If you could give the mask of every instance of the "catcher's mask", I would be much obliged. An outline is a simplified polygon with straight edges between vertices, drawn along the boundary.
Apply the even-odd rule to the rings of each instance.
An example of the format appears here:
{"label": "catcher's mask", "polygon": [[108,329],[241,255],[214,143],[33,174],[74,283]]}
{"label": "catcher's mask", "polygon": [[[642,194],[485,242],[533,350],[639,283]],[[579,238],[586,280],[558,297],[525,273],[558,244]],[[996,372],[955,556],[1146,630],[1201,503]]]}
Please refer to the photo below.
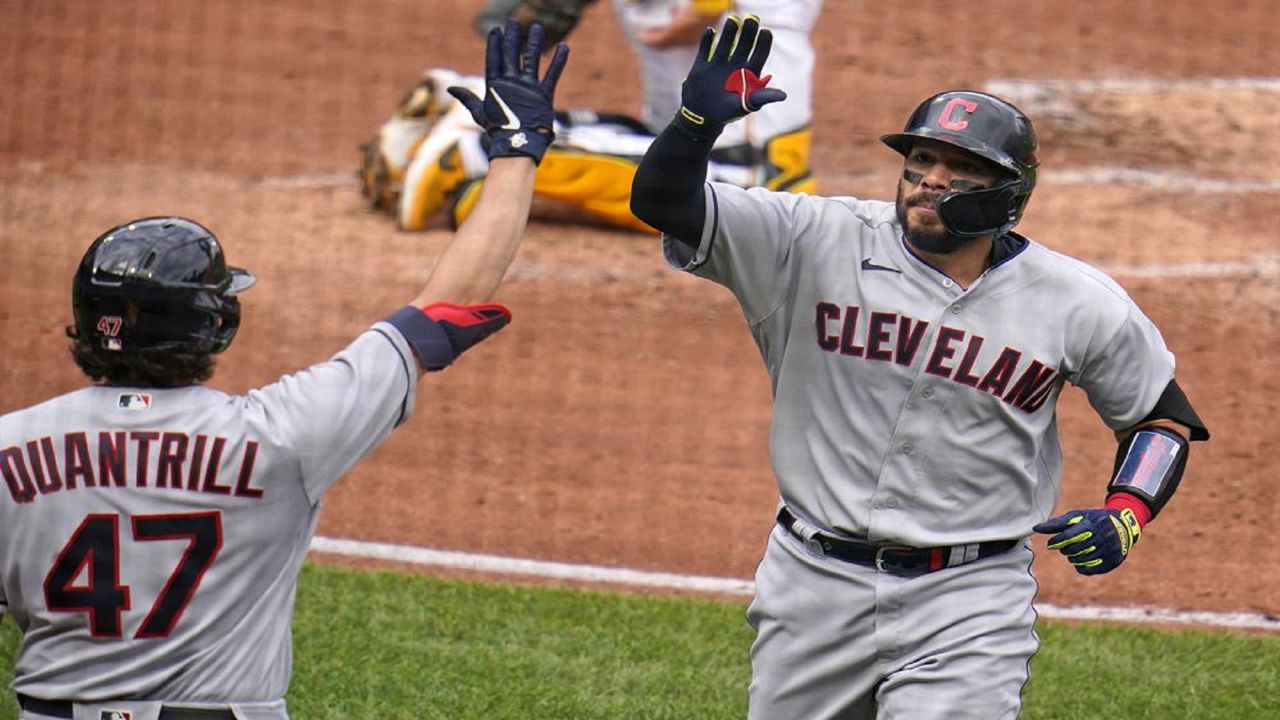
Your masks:
{"label": "catcher's mask", "polygon": [[242,269],[227,267],[219,242],[210,230],[193,221],[178,217],[150,217],[118,225],[99,236],[88,249],[73,280],[72,299],[76,332],[102,351],[128,353],[152,349],[176,349],[215,354],[226,350],[236,333],[241,315],[237,294],[255,284],[254,275]]}
{"label": "catcher's mask", "polygon": [[950,233],[962,237],[1004,234],[1018,223],[1035,185],[1038,164],[1036,136],[1029,118],[1014,106],[994,96],[980,92],[959,90],[940,93],[922,102],[909,118],[903,132],[881,136],[882,141],[905,157],[909,155],[917,138],[927,138],[957,146],[994,163],[1012,175],[1010,179],[998,181],[994,187],[975,190],[948,192],[936,204],[939,217]]}

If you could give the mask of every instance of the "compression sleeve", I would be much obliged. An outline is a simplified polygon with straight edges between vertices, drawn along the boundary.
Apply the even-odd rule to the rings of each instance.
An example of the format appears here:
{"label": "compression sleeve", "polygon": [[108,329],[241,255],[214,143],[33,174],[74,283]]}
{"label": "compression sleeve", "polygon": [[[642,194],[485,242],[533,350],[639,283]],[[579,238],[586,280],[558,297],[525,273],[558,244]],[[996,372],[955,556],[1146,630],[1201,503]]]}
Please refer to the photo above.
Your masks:
{"label": "compression sleeve", "polygon": [[653,227],[695,249],[701,238],[705,215],[706,202],[703,191],[713,140],[697,138],[683,131],[673,122],[651,144],[640,163],[633,182],[630,205],[633,214]]}

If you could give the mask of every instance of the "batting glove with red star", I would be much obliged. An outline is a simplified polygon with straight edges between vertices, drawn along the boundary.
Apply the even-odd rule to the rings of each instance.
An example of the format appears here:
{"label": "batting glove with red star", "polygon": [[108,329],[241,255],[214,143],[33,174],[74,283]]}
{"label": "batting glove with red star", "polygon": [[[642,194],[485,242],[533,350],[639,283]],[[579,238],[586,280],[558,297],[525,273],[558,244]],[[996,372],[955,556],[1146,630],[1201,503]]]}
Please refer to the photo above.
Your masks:
{"label": "batting glove with red star", "polygon": [[770,103],[786,99],[786,93],[779,89],[766,87],[772,76],[760,76],[772,45],[772,31],[760,28],[759,18],[749,15],[742,19],[732,16],[728,17],[719,35],[710,27],[703,34],[694,64],[682,85],[682,105],[675,120],[677,126],[696,139],[711,140],[718,136],[726,124],[757,110]]}

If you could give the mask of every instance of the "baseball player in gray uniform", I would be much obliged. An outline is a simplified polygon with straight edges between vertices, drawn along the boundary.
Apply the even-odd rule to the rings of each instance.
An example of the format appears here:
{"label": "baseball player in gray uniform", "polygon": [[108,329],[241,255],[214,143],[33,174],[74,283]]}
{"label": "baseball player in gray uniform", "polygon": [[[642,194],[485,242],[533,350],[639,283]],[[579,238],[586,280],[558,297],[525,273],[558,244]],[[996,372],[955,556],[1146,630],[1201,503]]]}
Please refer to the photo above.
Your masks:
{"label": "baseball player in gray uniform", "polygon": [[[902,131],[882,139],[905,157],[895,202],[789,194],[703,182],[708,151],[722,125],[786,96],[761,77],[772,38],[752,17],[727,20],[719,40],[710,28],[683,87],[681,110],[649,150],[636,177],[631,204],[637,216],[664,231],[663,250],[670,265],[727,286],[737,297],[770,375],[775,403],[769,448],[781,498],[747,617],[758,633],[751,652],[750,718],[1004,718],[1017,716],[1036,639],[1029,535],[1042,531],[1082,575],[1109,573],[1127,558],[1141,531],[1169,500],[1184,470],[1189,440],[1208,439],[1207,431],[1174,379],[1174,359],[1156,328],[1120,286],[1099,271],[1013,232],[1035,185],[1036,137],[1027,116],[999,98],[977,92],[947,91],[922,102]],[[1119,441],[1116,466],[1101,507],[1050,516],[1059,497],[1061,461],[1054,406],[1067,381],[1081,388]]]}
{"label": "baseball player in gray uniform", "polygon": [[541,28],[534,28],[523,51],[513,27],[494,30],[488,39],[485,99],[454,89],[489,134],[492,170],[475,212],[443,253],[417,299],[360,335],[332,359],[238,397],[201,385],[236,333],[240,314],[237,295],[255,282],[251,273],[227,266],[214,233],[192,221],[175,217],[145,218],[110,229],[92,243],[73,281],[73,357],[95,384],[0,418],[0,610],[12,617],[24,634],[12,685],[25,720],[60,718],[87,720],[283,719],[291,666],[291,621],[298,573],[315,528],[321,497],[338,478],[410,417],[420,374],[445,368],[463,352],[510,322],[508,308],[489,302],[516,251],[527,220],[535,166],[551,140],[554,88],[568,55],[560,45],[540,80]]}

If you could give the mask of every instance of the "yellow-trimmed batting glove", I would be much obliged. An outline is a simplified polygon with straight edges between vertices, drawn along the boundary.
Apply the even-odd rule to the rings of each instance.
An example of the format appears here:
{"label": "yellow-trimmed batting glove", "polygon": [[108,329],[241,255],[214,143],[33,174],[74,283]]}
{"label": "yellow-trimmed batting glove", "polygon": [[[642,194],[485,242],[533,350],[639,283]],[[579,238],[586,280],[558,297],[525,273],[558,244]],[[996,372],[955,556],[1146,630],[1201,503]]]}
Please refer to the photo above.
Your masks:
{"label": "yellow-trimmed batting glove", "polygon": [[785,91],[767,87],[771,76],[759,77],[772,46],[772,32],[760,28],[759,18],[748,14],[744,19],[728,16],[718,37],[714,29],[708,27],[703,34],[694,64],[682,85],[682,105],[674,122],[687,133],[698,139],[715,139],[727,124],[757,110],[768,104],[786,99]]}
{"label": "yellow-trimmed batting glove", "polygon": [[1133,511],[1127,508],[1119,510],[1108,509],[1071,510],[1033,527],[1034,532],[1054,535],[1048,541],[1048,548],[1063,553],[1081,575],[1097,575],[1109,572],[1123,563],[1140,537],[1142,526]]}

